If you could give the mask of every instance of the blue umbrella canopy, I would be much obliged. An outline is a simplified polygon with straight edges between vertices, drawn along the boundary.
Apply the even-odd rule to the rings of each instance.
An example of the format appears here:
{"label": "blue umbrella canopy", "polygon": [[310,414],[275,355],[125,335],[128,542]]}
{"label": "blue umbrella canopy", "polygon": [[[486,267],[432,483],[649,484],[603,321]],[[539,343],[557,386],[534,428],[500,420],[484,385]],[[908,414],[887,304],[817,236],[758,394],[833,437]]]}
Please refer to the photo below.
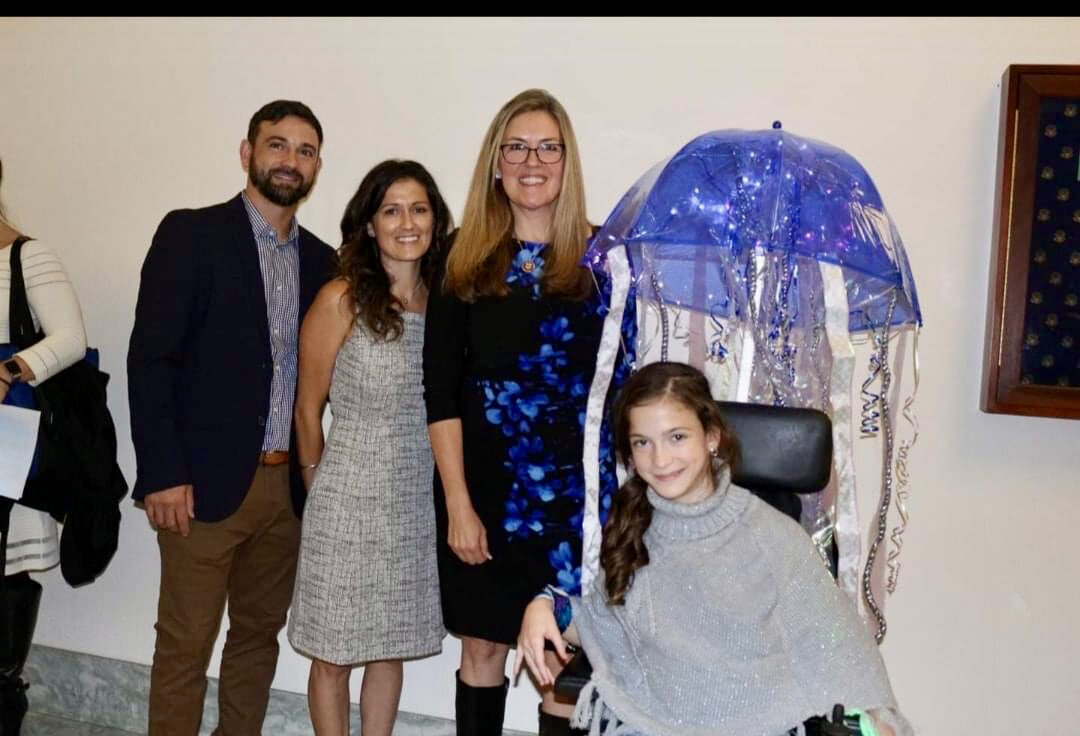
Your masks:
{"label": "blue umbrella canopy", "polygon": [[594,267],[602,267],[607,249],[626,244],[640,295],[727,318],[745,318],[748,313],[746,278],[754,273],[753,255],[758,252],[786,262],[791,277],[782,296],[792,304],[791,315],[795,327],[817,318],[800,289],[810,289],[819,280],[797,275],[815,262],[832,263],[842,267],[850,311],[850,332],[922,322],[915,286],[901,239],[868,173],[852,156],[834,146],[775,128],[767,131],[721,130],[701,135],[642,176],[622,198],[592,242],[587,258]]}
{"label": "blue umbrella canopy", "polygon": [[[879,624],[878,639],[884,636],[885,621],[869,587],[874,558],[883,538],[892,491],[892,434],[887,405],[891,374],[888,352],[891,327],[923,324],[917,294],[902,240],[869,174],[850,154],[830,144],[790,134],[775,123],[772,130],[719,130],[699,136],[642,176],[621,199],[591,243],[585,259],[594,270],[606,269],[608,251],[625,246],[636,297],[658,304],[659,359],[667,359],[669,329],[679,322],[667,320],[665,303],[692,312],[681,330],[684,345],[691,335],[706,342],[706,351],[697,353],[724,363],[731,347],[741,345],[738,368],[740,401],[851,411],[849,395],[837,388],[851,378],[852,350],[832,355],[840,333],[873,332],[870,374],[861,386],[860,432],[873,435],[883,428],[882,495],[877,514],[877,531],[862,579],[864,596]],[[804,498],[803,523],[824,552],[834,533],[840,550],[839,578],[854,588],[859,560],[851,438],[836,450],[848,459],[837,465],[836,513],[852,520],[834,527],[825,497]],[[642,355],[649,354],[652,335],[637,335]],[[903,520],[893,534],[898,541],[907,518],[902,509]]]}

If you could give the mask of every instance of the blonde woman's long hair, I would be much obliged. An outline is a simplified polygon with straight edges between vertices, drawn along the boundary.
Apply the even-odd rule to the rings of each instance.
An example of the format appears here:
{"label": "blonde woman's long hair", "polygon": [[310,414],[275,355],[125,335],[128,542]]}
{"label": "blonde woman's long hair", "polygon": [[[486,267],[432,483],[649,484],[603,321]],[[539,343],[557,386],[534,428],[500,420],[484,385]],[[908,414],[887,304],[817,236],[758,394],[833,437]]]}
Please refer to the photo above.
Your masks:
{"label": "blonde woman's long hair", "polygon": [[529,89],[517,95],[502,107],[487,129],[475,167],[460,228],[447,260],[444,289],[469,302],[480,296],[506,296],[509,292],[505,279],[514,253],[508,246],[513,236],[513,218],[508,198],[495,177],[500,145],[509,122],[519,114],[540,110],[548,112],[557,122],[565,149],[562,183],[555,209],[541,284],[542,293],[580,299],[588,293],[591,282],[581,263],[592,229],[586,214],[583,179],[578,146],[569,117],[562,105],[547,90]]}
{"label": "blonde woman's long hair", "polygon": [[[18,237],[19,234],[18,229],[8,220],[2,201],[0,201],[0,230],[6,229],[15,232]],[[2,161],[0,161],[0,186],[2,186],[3,174],[3,170]]]}
{"label": "blonde woman's long hair", "polygon": [[[2,201],[0,201],[0,224],[6,225],[10,226],[6,219],[5,213]],[[2,160],[0,160],[0,185],[2,185],[3,173]]]}

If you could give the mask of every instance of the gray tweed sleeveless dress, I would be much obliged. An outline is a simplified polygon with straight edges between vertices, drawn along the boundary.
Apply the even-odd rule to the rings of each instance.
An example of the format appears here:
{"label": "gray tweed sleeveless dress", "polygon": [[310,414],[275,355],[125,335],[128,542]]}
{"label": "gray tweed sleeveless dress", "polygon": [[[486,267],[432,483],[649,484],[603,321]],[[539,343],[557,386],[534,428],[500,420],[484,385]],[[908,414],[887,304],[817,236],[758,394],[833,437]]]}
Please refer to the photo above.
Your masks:
{"label": "gray tweed sleeveless dress", "polygon": [[336,357],[330,392],[333,421],[304,512],[300,553],[288,630],[289,641],[298,651],[334,664],[356,664],[374,660],[415,658],[438,653],[445,634],[440,607],[432,486],[433,466],[423,398],[421,356],[424,328],[424,316],[405,311],[403,335],[392,342],[376,342],[360,323],[354,327]]}

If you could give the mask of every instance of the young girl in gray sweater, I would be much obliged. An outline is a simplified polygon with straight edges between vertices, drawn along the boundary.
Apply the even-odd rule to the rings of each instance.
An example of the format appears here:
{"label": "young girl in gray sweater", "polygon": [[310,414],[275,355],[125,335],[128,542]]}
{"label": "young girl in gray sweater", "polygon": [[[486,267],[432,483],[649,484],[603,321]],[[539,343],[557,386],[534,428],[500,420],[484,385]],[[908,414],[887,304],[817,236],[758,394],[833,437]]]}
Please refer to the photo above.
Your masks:
{"label": "young girl in gray sweater", "polygon": [[631,475],[617,492],[602,542],[601,571],[590,594],[572,598],[550,587],[527,607],[519,636],[515,674],[526,664],[542,687],[554,682],[544,651],[545,640],[552,642],[561,661],[567,659],[566,642],[584,647],[594,668],[591,680],[580,694],[571,724],[605,736],[771,736],[802,732],[809,716],[831,712],[837,702],[858,715],[859,727],[851,733],[910,735],[911,727],[899,711],[879,651],[848,598],[834,584],[811,541],[797,523],[730,482],[730,466],[737,449],[702,373],[682,363],[652,363],[639,370],[624,386],[614,409],[615,448]]}

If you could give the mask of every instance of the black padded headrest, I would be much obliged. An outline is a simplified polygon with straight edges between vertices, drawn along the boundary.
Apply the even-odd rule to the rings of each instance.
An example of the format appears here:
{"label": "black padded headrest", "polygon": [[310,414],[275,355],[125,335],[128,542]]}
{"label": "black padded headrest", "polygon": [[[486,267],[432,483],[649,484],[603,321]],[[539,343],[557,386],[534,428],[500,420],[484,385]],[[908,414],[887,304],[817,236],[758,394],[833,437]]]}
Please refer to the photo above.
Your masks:
{"label": "black padded headrest", "polygon": [[829,482],[832,460],[832,442],[831,421],[825,413],[815,409],[780,407],[766,405],[720,401],[720,405],[729,428],[738,439],[740,451],[731,482],[753,491],[813,493],[822,490]]}

